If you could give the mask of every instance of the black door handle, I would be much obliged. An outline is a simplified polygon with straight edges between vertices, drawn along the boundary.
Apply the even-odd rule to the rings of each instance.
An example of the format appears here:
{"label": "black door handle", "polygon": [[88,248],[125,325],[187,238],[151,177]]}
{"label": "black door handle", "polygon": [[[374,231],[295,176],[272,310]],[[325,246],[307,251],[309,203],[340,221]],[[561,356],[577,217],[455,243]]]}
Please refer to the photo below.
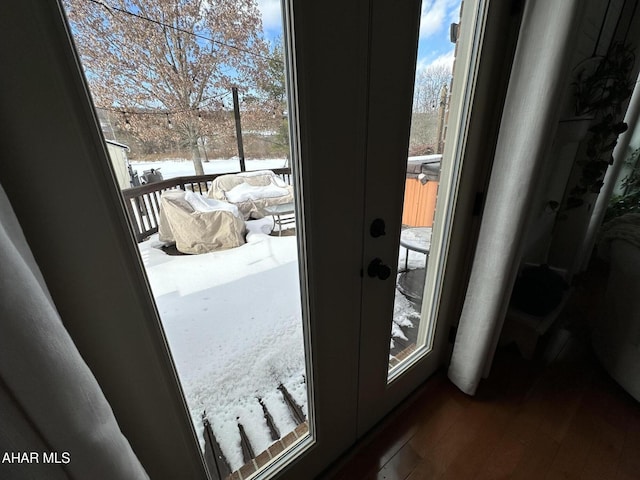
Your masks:
{"label": "black door handle", "polygon": [[391,268],[387,265],[384,264],[380,258],[374,258],[370,263],[367,270],[368,275],[373,278],[376,277],[381,280],[385,280],[390,277],[391,273]]}

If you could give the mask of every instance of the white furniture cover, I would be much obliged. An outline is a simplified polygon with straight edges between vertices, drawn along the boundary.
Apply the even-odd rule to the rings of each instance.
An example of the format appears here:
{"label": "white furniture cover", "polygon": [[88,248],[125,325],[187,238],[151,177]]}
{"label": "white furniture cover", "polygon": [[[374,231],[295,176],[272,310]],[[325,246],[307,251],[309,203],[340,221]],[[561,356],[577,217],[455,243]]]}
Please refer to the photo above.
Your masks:
{"label": "white furniture cover", "polygon": [[161,199],[159,230],[159,240],[166,243],[175,243],[177,250],[183,253],[196,254],[237,247],[245,243],[245,233],[246,229],[244,220],[237,207],[228,203],[208,198],[194,192],[177,190],[170,190],[162,194]]}
{"label": "white furniture cover", "polygon": [[293,202],[293,189],[271,171],[265,170],[239,173],[219,176],[213,181],[208,193],[208,197],[231,203],[237,206],[245,219],[252,218],[261,218],[265,216],[264,208],[269,206]]}

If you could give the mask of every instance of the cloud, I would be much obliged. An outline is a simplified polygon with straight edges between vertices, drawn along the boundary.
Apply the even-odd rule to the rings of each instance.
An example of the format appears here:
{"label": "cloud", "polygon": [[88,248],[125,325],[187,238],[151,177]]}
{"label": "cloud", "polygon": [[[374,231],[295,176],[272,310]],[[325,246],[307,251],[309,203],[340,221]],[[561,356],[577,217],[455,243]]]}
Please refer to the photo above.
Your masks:
{"label": "cloud", "polygon": [[424,39],[442,30],[446,23],[451,22],[451,18],[457,18],[457,13],[459,10],[460,0],[424,0],[422,6],[420,26],[420,38]]}
{"label": "cloud", "polygon": [[262,16],[263,28],[265,32],[272,31],[282,31],[281,7],[280,0],[257,0],[257,4]]}
{"label": "cloud", "polygon": [[417,65],[417,70],[419,71],[427,69],[431,67],[445,67],[451,72],[453,68],[453,63],[455,58],[454,53],[454,45],[452,48],[447,52],[436,57],[432,59],[425,58],[420,60]]}

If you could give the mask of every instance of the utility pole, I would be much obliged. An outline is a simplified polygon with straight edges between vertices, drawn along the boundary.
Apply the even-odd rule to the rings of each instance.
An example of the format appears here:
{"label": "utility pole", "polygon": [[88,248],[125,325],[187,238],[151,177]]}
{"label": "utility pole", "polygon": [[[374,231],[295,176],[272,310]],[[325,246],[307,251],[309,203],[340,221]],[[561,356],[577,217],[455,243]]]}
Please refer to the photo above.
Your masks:
{"label": "utility pole", "polygon": [[238,153],[240,161],[240,171],[242,172],[246,171],[244,152],[243,145],[241,123],[239,107],[238,95],[238,91],[237,87],[232,87],[234,110],[236,133],[238,148]]}
{"label": "utility pole", "polygon": [[437,138],[436,153],[442,153],[444,146],[445,115],[447,104],[447,88],[446,84],[441,87],[439,98],[439,104],[437,126]]}

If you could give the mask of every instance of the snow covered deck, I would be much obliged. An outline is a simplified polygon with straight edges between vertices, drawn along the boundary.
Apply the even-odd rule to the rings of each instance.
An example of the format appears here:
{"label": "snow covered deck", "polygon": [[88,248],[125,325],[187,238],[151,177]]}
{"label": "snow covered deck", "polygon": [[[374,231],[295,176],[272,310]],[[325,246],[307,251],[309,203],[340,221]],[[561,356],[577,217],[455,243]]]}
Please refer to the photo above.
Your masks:
{"label": "snow covered deck", "polygon": [[[204,451],[206,433],[203,421],[204,414],[232,472],[247,466],[245,439],[250,443],[252,452],[256,456],[276,447],[272,428],[266,420],[265,407],[280,435],[280,444],[286,445],[307,429],[288,407],[283,392],[283,387],[301,409],[303,417],[308,418],[308,408],[298,262],[297,239],[295,235],[272,236],[273,218],[247,221],[247,243],[237,248],[198,255],[170,255],[162,249],[156,234],[139,244],[140,251],[184,392],[194,426]],[[392,354],[403,350],[411,341],[411,333],[419,315],[414,306],[402,295],[397,292],[392,337]],[[409,268],[424,267],[424,256],[410,252]],[[402,248],[398,260],[404,266],[405,252]]]}
{"label": "snow covered deck", "polygon": [[[256,455],[266,450],[274,443],[262,406],[266,405],[282,438],[300,426],[284,401],[280,386],[284,386],[307,417],[308,412],[296,236],[271,236],[272,218],[247,221],[247,243],[238,248],[199,255],[169,255],[163,251],[156,235],[139,245],[142,257],[181,382],[194,425],[204,450],[203,413],[207,418],[232,471],[241,468],[245,463],[238,425],[242,425]],[[416,310],[406,298],[397,293],[393,328],[392,353],[396,343],[404,346],[418,316]],[[424,266],[424,256],[409,256],[410,267]],[[399,261],[404,265],[405,251],[400,251]]]}
{"label": "snow covered deck", "polygon": [[293,431],[297,425],[284,404],[278,387],[283,384],[307,415],[307,400],[296,240],[294,236],[273,237],[268,235],[272,227],[271,218],[247,222],[247,243],[239,248],[200,255],[171,256],[162,251],[155,235],[140,245],[140,250],[196,430],[202,432],[202,414],[206,413],[227,460],[234,471],[244,464],[239,444],[238,421],[243,425],[256,453],[266,450],[272,440],[267,429],[259,399],[266,404],[282,434]]}

